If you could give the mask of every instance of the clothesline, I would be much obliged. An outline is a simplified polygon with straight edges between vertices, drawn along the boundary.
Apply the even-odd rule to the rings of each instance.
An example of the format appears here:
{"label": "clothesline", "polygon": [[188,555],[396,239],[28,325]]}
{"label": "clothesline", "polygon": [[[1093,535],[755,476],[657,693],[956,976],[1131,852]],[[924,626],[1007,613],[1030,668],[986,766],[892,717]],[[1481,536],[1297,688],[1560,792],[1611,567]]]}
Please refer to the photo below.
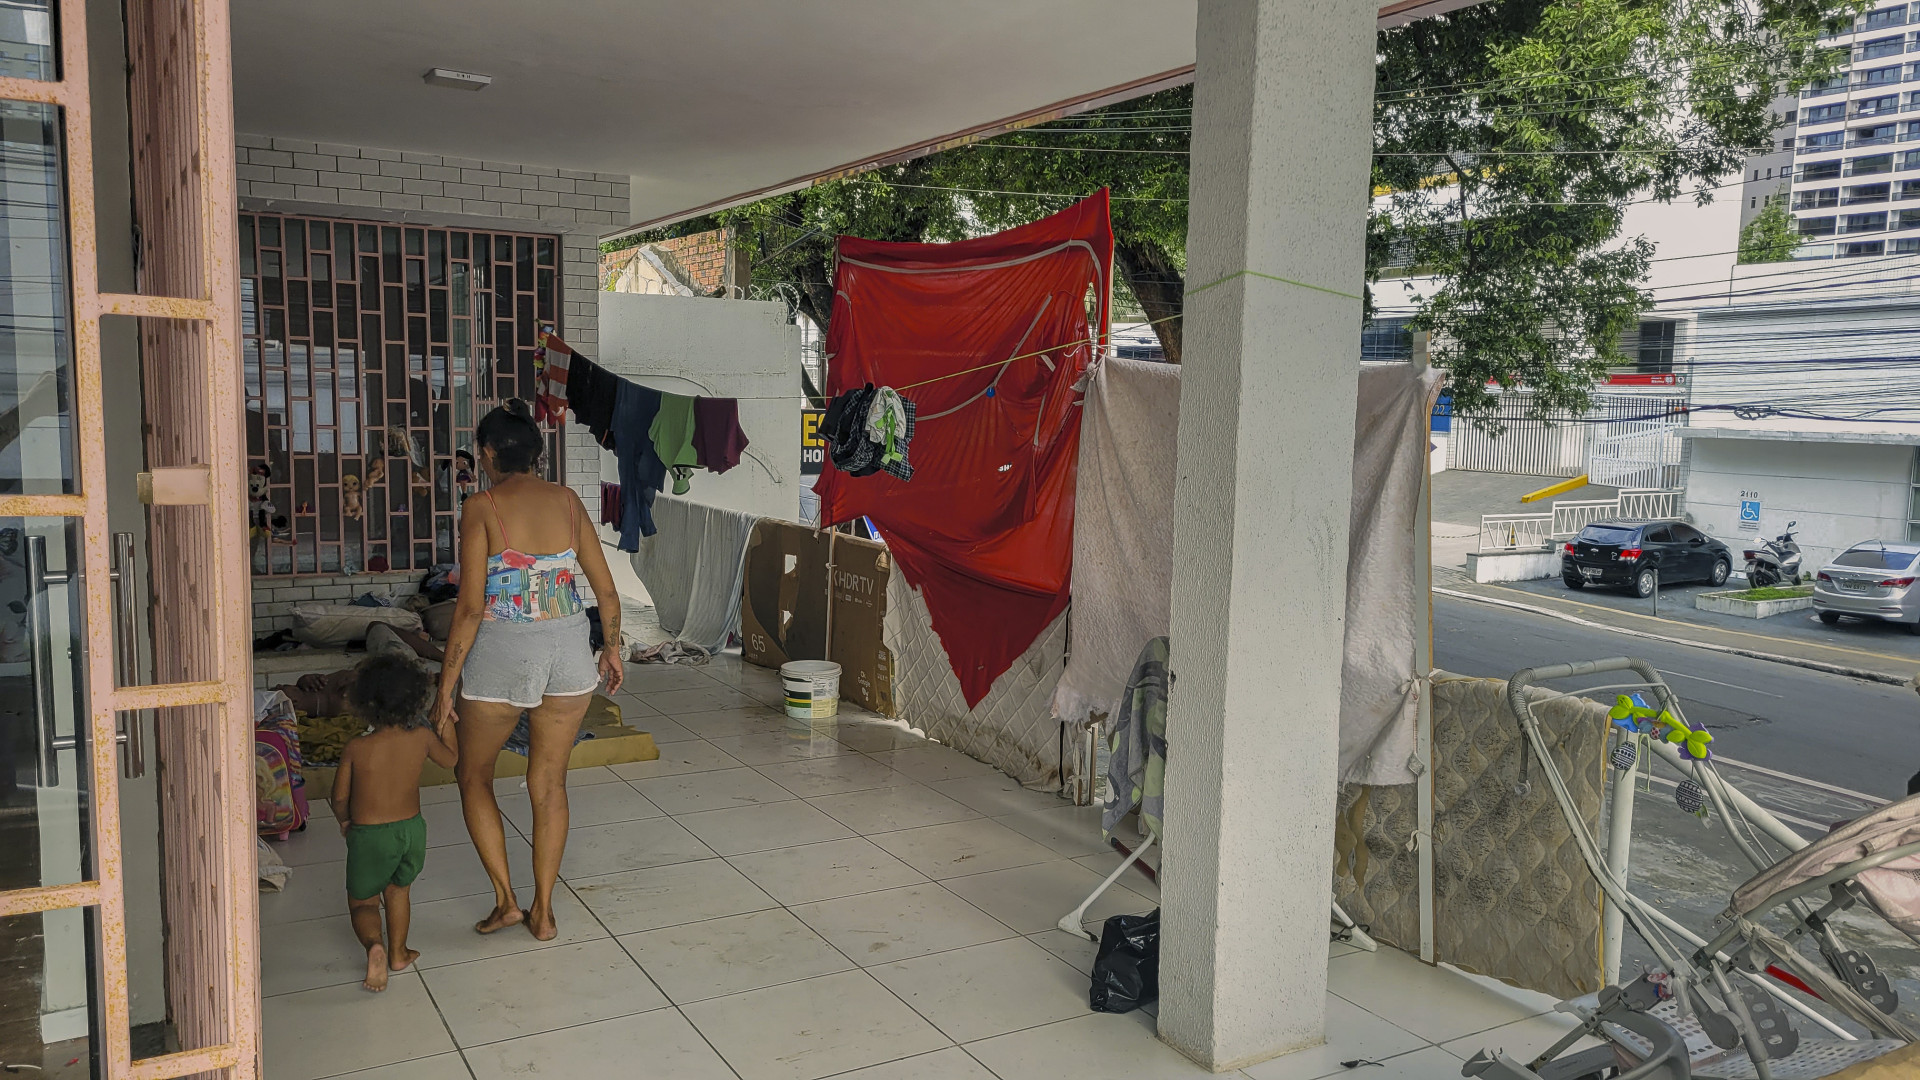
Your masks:
{"label": "clothesline", "polygon": [[[1019,360],[1035,357],[1084,344],[1095,344],[1096,340],[1090,337],[1060,344],[1032,352],[1017,355],[1004,359],[896,387],[895,389],[903,391],[970,374],[1001,367]],[[1187,291],[1187,295],[1194,295],[1243,276],[1254,277],[1354,300],[1362,300],[1360,296],[1329,288],[1257,271],[1246,269],[1229,274],[1206,284]],[[1152,326],[1182,318],[1184,313],[1178,313],[1134,325]]]}
{"label": "clothesline", "polygon": [[[1019,360],[1041,356],[1049,353],[1082,345],[1096,344],[1098,340],[1091,337],[1062,343],[1040,350],[1016,355],[997,361],[895,387],[900,392],[966,375],[1005,366]],[[1137,325],[1151,326],[1181,318],[1181,314],[1177,313]]]}

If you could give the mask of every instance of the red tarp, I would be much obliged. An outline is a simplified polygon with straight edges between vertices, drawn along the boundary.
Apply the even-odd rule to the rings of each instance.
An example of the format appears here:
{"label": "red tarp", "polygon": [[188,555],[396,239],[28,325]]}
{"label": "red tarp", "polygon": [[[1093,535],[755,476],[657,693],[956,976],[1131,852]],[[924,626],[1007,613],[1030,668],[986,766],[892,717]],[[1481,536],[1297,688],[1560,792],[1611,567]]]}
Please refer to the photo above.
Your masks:
{"label": "red tarp", "polygon": [[1105,189],[1059,214],[997,235],[948,244],[887,243],[840,237],[835,301],[825,348],[830,364],[826,392],[833,397],[868,383],[895,387],[918,408],[909,454],[914,478],[906,483],[882,472],[855,479],[827,464],[816,485],[824,525],[866,517],[874,521],[906,577],[922,594],[970,708],[1067,606],[1081,395],[1073,387],[1091,360],[1090,339],[1106,340],[1113,244]]}

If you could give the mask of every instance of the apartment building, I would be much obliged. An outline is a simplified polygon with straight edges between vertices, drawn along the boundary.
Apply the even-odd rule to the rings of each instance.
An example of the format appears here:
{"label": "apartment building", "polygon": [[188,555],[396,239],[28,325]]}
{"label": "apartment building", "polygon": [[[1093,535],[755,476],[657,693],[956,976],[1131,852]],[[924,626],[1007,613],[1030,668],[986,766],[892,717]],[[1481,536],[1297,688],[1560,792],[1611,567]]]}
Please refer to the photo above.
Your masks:
{"label": "apartment building", "polygon": [[1740,227],[1743,231],[1770,203],[1789,201],[1796,157],[1796,132],[1800,103],[1797,95],[1787,94],[1775,99],[1771,106],[1772,113],[1782,121],[1766,151],[1748,159],[1740,185]]}
{"label": "apartment building", "polygon": [[1834,48],[1845,50],[1845,61],[1833,76],[1811,83],[1801,91],[1795,121],[1791,206],[1803,243],[1798,257],[1817,259],[1920,253],[1920,144],[1920,118],[1920,88],[1902,89],[1920,84],[1920,63],[1906,59],[1920,47],[1920,3],[1880,6],[1856,20],[1852,28],[1831,36]]}

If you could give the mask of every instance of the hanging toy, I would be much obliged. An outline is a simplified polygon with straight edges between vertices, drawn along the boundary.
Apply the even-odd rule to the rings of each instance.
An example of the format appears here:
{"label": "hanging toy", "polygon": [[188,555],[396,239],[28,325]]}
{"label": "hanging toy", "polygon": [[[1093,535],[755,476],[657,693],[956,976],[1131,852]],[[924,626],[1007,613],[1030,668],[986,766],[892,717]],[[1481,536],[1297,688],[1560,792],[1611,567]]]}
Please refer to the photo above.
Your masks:
{"label": "hanging toy", "polygon": [[1629,739],[1623,738],[1614,748],[1610,755],[1611,764],[1616,770],[1624,772],[1633,770],[1637,760],[1637,754],[1634,742]]}
{"label": "hanging toy", "polygon": [[1659,721],[1666,729],[1663,737],[1666,742],[1682,747],[1690,758],[1696,761],[1711,760],[1712,755],[1708,747],[1714,737],[1704,729],[1691,729],[1667,712],[1659,714]]}
{"label": "hanging toy", "polygon": [[1690,777],[1682,782],[1676,787],[1674,795],[1676,804],[1683,812],[1703,817],[1706,800],[1704,789]]}

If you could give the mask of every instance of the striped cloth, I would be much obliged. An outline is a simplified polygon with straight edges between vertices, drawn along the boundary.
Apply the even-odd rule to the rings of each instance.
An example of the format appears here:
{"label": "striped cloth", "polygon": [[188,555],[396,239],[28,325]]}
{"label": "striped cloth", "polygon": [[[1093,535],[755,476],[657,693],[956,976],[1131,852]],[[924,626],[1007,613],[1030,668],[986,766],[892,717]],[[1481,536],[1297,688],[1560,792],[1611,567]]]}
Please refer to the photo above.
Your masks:
{"label": "striped cloth", "polygon": [[565,342],[544,327],[537,334],[535,357],[535,381],[534,416],[537,422],[559,424],[564,422],[567,405],[567,382],[569,363],[574,354]]}
{"label": "striped cloth", "polygon": [[1166,713],[1169,684],[1169,639],[1165,635],[1151,639],[1143,648],[1128,681],[1116,715],[1108,719],[1110,756],[1108,766],[1109,795],[1102,814],[1102,833],[1109,839],[1123,818],[1137,807],[1142,828],[1156,838],[1162,834],[1166,757]]}

